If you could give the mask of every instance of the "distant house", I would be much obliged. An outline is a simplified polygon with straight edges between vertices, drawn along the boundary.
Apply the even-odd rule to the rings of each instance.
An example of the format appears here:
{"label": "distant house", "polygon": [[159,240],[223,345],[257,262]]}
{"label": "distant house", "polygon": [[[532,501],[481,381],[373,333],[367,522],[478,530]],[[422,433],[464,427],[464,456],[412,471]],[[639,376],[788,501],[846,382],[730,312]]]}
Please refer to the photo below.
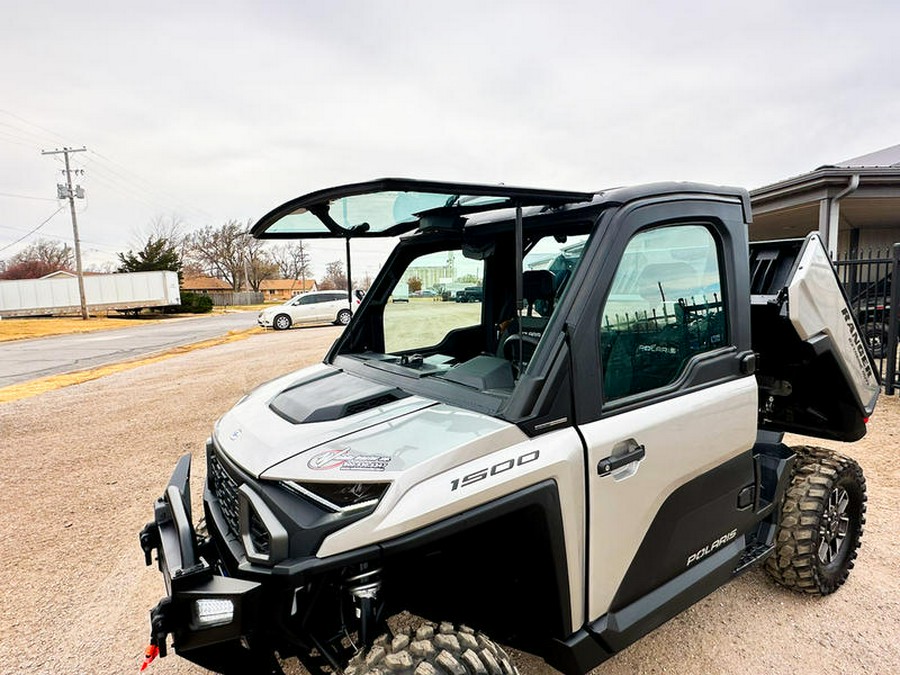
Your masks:
{"label": "distant house", "polygon": [[182,291],[204,294],[219,292],[231,292],[232,288],[230,284],[221,279],[205,276],[197,277],[185,277],[182,282],[181,287]]}
{"label": "distant house", "polygon": [[77,275],[71,272],[64,270],[58,270],[45,275],[39,278],[43,279],[66,278],[75,278]]}
{"label": "distant house", "polygon": [[300,293],[317,290],[317,282],[313,279],[269,279],[261,281],[260,290],[264,295],[265,301],[280,300],[286,300]]}
{"label": "distant house", "polygon": [[[52,272],[41,277],[41,279],[70,278],[76,278],[78,274],[65,270],[57,270],[59,271]],[[92,276],[97,276],[105,273],[83,271],[82,275],[83,277]]]}

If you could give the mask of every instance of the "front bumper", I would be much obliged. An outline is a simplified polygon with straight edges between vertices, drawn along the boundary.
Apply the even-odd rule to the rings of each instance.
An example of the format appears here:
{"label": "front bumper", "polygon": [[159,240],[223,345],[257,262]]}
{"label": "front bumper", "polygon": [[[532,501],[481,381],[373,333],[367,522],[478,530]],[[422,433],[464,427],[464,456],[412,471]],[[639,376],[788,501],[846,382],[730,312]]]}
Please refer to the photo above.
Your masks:
{"label": "front bumper", "polygon": [[151,612],[151,642],[159,647],[161,656],[165,656],[167,635],[173,635],[175,649],[180,653],[221,643],[236,642],[249,632],[258,609],[262,586],[256,582],[228,577],[218,573],[201,553],[191,517],[189,481],[191,460],[190,455],[185,455],[178,463],[163,496],[157,500],[154,510],[154,520],[146,525],[139,536],[147,565],[152,563],[152,552],[157,550],[157,561],[168,595]]}

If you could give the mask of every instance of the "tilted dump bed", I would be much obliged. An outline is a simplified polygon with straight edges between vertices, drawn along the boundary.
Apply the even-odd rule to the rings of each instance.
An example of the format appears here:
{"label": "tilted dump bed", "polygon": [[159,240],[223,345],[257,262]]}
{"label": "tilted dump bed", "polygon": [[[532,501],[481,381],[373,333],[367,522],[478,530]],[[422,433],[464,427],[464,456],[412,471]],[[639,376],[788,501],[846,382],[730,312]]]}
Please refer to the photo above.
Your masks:
{"label": "tilted dump bed", "polygon": [[826,251],[817,235],[811,233],[807,238],[751,243],[750,249],[752,344],[759,357],[757,371],[760,393],[760,428],[846,441],[857,440],[865,434],[865,423],[874,408],[880,389],[877,371]]}

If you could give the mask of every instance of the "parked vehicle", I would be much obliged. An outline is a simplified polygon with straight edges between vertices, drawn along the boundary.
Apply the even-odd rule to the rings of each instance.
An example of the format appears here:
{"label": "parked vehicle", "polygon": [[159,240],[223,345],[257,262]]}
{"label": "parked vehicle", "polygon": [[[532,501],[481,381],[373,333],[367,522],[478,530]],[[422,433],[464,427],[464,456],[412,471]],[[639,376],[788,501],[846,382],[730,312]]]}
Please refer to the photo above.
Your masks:
{"label": "parked vehicle", "polygon": [[345,325],[349,323],[353,313],[361,302],[360,295],[354,294],[352,304],[348,299],[347,290],[336,290],[334,291],[317,291],[300,294],[280,305],[263,309],[258,315],[258,324],[265,328],[271,327],[277,330],[284,330],[298,324],[331,322],[337,325]]}
{"label": "parked vehicle", "polygon": [[[885,276],[875,281],[861,285],[851,299],[851,305],[855,310],[857,319],[870,349],[875,358],[883,358],[887,355],[889,340],[891,286],[892,272],[887,272]],[[900,338],[900,330],[897,331],[898,338]]]}
{"label": "parked vehicle", "polygon": [[479,302],[483,301],[483,290],[481,286],[471,286],[465,288],[457,293],[455,298],[456,302],[460,302],[464,303],[469,302]]}
{"label": "parked vehicle", "polygon": [[[507,652],[483,634],[535,654],[566,674],[583,674],[753,565],[764,564],[777,583],[804,593],[828,595],[844,583],[856,558],[866,510],[865,478],[855,460],[829,449],[783,444],[785,431],[850,443],[862,437],[879,392],[877,374],[819,237],[748,245],[750,202],[745,190],[684,183],[666,183],[588,193],[387,179],[315,192],[288,203],[257,221],[253,236],[403,236],[372,286],[358,315],[321,364],[271,381],[245,397],[216,424],[206,449],[205,528],[192,524],[189,455],[183,456],[140,539],[148,565],[154,552],[168,594],[151,613],[151,648],[165,654],[169,635],[178,654],[209,670],[280,673],[279,658],[297,657],[311,672],[515,674]],[[439,303],[420,303],[416,313],[391,311],[390,300],[406,270],[437,254],[477,268],[485,289],[478,322]],[[395,208],[370,209],[365,228],[342,229],[328,213],[344,214],[343,199]],[[385,619],[405,609],[429,622],[391,634]]]}
{"label": "parked vehicle", "polygon": [[409,303],[409,290],[408,283],[404,280],[394,288],[391,299],[395,303],[401,302],[402,303]]}

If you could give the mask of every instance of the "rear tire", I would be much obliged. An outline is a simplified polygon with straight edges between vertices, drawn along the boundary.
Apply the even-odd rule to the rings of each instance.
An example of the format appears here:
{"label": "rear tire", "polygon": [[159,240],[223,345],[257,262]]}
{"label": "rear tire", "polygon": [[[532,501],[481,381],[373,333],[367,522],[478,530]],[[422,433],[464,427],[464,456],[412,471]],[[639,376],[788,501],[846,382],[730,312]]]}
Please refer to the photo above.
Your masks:
{"label": "rear tire", "polygon": [[276,330],[285,330],[291,327],[292,321],[290,317],[286,314],[279,314],[274,318],[272,326]]}
{"label": "rear tire", "polygon": [[883,324],[875,324],[867,325],[864,330],[865,339],[874,358],[883,358],[887,355],[888,335],[887,327]]}
{"label": "rear tire", "polygon": [[776,582],[795,591],[821,595],[831,594],[844,583],[853,567],[865,523],[866,497],[865,479],[859,465],[852,459],[827,449],[810,446],[800,446],[792,448],[797,455],[790,485],[785,494],[774,552],[766,562],[766,569]]}
{"label": "rear tire", "polygon": [[464,626],[457,628],[446,622],[437,626],[427,623],[415,629],[400,633],[392,639],[386,635],[379,637],[369,649],[362,651],[353,658],[344,670],[344,675],[372,675],[397,672],[415,675],[518,675],[518,671],[505,651],[484,635]]}
{"label": "rear tire", "polygon": [[350,322],[352,315],[351,310],[343,309],[338,312],[335,322],[338,325],[346,325]]}

